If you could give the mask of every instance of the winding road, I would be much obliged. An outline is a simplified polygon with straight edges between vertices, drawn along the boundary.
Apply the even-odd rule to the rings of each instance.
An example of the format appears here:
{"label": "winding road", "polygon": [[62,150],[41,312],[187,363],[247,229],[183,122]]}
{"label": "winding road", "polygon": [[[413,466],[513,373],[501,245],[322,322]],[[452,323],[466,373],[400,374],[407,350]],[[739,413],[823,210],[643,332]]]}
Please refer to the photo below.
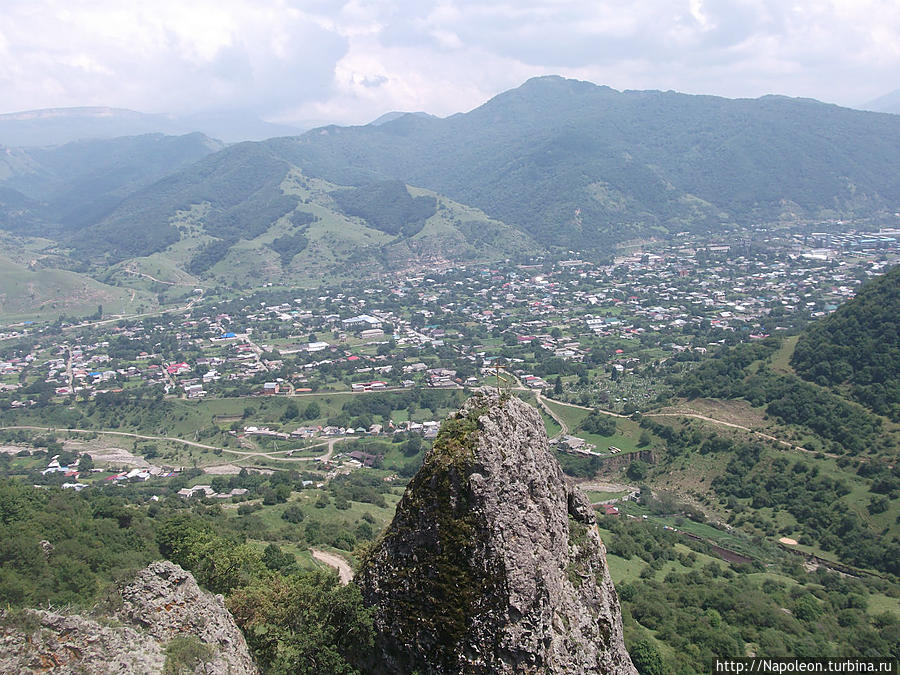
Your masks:
{"label": "winding road", "polygon": [[347,585],[353,579],[354,573],[348,562],[340,556],[322,550],[310,548],[310,551],[314,559],[334,568],[338,571],[339,578],[342,585]]}
{"label": "winding road", "polygon": [[[641,414],[647,418],[668,417],[683,417],[697,419],[726,427],[742,430],[766,440],[775,442],[788,448],[812,454],[817,452],[746,426],[717,419],[696,412],[684,411],[671,412],[645,413]],[[537,401],[541,406],[562,428],[557,437],[569,433],[568,426],[545,402],[550,401],[557,405],[591,411],[596,410],[605,415],[620,418],[629,418],[629,416],[596,408],[592,408],[575,404],[562,402],[542,396],[540,392],[535,392]],[[827,453],[823,454],[835,458],[840,456]]]}
{"label": "winding road", "polygon": [[205,444],[175,437],[146,435],[127,432],[36,426],[30,425],[20,425],[16,426],[2,426],[0,430],[31,430],[53,432],[67,432],[125,437],[145,440],[166,441],[171,441],[198,448],[223,452],[246,457],[263,457],[274,461],[295,462],[328,461],[334,455],[334,444],[353,437],[343,437],[328,439],[327,441],[303,448],[302,450],[318,447],[327,446],[327,452],[322,455],[311,457],[280,457],[276,455],[284,454],[293,451],[289,450],[267,452],[259,451],[242,451]]}

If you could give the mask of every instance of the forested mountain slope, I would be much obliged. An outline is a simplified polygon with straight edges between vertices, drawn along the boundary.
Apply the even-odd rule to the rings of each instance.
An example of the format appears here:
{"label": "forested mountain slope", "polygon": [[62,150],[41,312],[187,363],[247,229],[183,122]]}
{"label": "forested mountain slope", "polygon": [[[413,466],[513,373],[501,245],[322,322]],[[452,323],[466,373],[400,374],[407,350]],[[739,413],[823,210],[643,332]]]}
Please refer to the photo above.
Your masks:
{"label": "forested mountain slope", "polygon": [[895,267],[885,275],[875,278],[863,286],[857,296],[843,305],[833,314],[809,326],[799,340],[791,362],[795,370],[803,377],[819,384],[833,386],[848,385],[852,397],[879,413],[900,422],[900,320],[900,267]]}
{"label": "forested mountain slope", "polygon": [[344,184],[359,184],[376,179],[392,178],[433,189],[532,233],[540,242],[582,247],[654,232],[719,227],[721,223],[749,224],[782,216],[871,215],[900,202],[900,186],[894,178],[900,168],[900,117],[845,109],[811,100],[773,96],[738,100],[655,91],[619,91],[558,77],[543,77],[501,94],[473,111],[441,119],[409,115],[377,126],[320,128],[298,138],[273,139],[266,144],[307,172]]}
{"label": "forested mountain slope", "polygon": [[[542,244],[592,249],[637,236],[748,226],[781,218],[871,217],[894,213],[900,200],[900,116],[851,110],[810,100],[769,96],[751,101],[653,91],[618,91],[584,82],[544,76],[499,95],[473,111],[443,119],[411,113],[377,125],[320,128],[304,135],[224,147],[198,134],[174,138],[156,135],[77,143],[49,149],[7,149],[0,161],[0,198],[5,228],[40,226],[39,231],[93,256],[107,254],[114,259],[156,252],[178,240],[171,221],[180,212],[202,204],[210,206],[208,233],[226,242],[255,235],[296,207],[297,201],[278,189],[291,170],[344,186],[406,184],[422,187],[484,211],[488,216],[526,232]],[[374,229],[409,234],[409,223],[382,223]],[[356,216],[351,198],[335,201]],[[370,223],[394,216],[383,208]]]}
{"label": "forested mountain slope", "polygon": [[101,250],[116,258],[145,255],[161,249],[178,240],[178,232],[170,221],[180,211],[202,204],[209,205],[208,229],[230,240],[242,236],[248,238],[261,231],[273,221],[291,211],[297,205],[297,199],[283,195],[279,187],[291,166],[257,144],[242,143],[214,154],[131,195],[107,216],[70,241],[71,245],[82,250]]}

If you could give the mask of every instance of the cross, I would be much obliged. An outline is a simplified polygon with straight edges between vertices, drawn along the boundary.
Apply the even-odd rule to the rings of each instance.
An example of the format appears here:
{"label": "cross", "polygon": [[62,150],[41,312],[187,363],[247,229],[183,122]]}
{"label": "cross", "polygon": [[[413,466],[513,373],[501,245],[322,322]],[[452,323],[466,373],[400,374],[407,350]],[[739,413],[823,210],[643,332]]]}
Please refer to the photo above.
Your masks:
{"label": "cross", "polygon": [[496,380],[497,393],[500,394],[501,386],[501,382],[507,382],[508,378],[501,376],[501,370],[506,370],[505,366],[501,366],[498,359],[494,364],[493,368],[495,372]]}

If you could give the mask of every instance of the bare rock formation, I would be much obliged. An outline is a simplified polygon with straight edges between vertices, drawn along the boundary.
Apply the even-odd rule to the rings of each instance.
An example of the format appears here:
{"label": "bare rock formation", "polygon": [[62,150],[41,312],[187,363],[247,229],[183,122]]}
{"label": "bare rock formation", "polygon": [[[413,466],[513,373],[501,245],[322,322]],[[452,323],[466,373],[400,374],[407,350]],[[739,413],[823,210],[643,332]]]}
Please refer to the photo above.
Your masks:
{"label": "bare rock formation", "polygon": [[108,611],[97,615],[67,615],[41,610],[0,613],[0,672],[80,674],[86,675],[153,674],[171,672],[241,675],[258,673],[244,639],[221,598],[201,590],[191,574],[174,563],[159,560],[141,571],[108,602]]}
{"label": "bare rock formation", "polygon": [[549,449],[541,417],[535,409],[517,398],[478,395],[469,400],[463,409],[445,422],[421,470],[411,482],[383,539],[363,561],[357,579],[367,603],[374,608],[378,650],[367,668],[375,673],[546,673],[551,674],[636,673],[624,646],[620,610],[590,503],[565,476]]}

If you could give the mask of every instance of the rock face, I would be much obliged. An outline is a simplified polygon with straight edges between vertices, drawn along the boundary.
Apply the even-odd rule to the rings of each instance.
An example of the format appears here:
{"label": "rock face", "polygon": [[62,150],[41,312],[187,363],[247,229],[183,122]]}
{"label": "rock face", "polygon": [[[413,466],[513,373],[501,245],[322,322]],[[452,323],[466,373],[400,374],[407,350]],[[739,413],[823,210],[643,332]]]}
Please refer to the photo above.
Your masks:
{"label": "rock face", "polygon": [[257,673],[244,638],[220,597],[202,591],[190,573],[169,561],[158,561],[144,569],[109,602],[110,610],[98,616],[65,615],[39,610],[0,613],[0,672],[31,673],[76,673],[85,675],[177,672],[237,675]]}
{"label": "rock face", "polygon": [[378,651],[367,669],[387,673],[636,673],[624,646],[620,611],[590,503],[565,476],[549,449],[542,419],[536,410],[517,398],[477,395],[445,422],[421,470],[411,482],[383,539],[364,560],[356,579],[367,603],[374,608]]}

